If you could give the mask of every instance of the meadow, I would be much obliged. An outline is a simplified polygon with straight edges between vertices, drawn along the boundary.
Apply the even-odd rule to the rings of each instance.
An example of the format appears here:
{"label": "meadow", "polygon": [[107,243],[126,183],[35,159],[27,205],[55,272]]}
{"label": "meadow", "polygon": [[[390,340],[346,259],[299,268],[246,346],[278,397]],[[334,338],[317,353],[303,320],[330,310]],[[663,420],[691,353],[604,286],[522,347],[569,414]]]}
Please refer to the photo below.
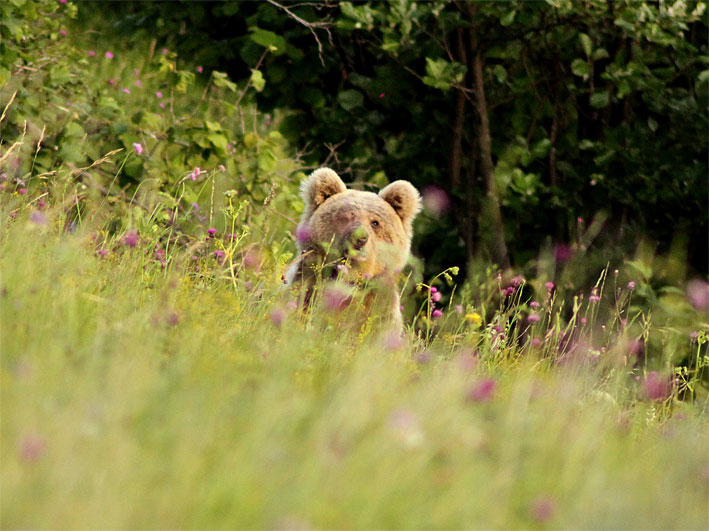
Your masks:
{"label": "meadow", "polygon": [[[262,114],[248,97],[260,84],[258,76],[238,86],[218,72],[208,75],[147,39],[133,46],[105,40],[71,25],[71,3],[43,3],[37,9],[2,7],[42,38],[20,45],[25,68],[15,68],[1,91],[0,195],[0,524],[3,528],[398,529],[705,529],[709,523],[707,283],[684,264],[680,248],[662,256],[642,241],[633,255],[611,263],[602,249],[580,253],[600,230],[597,220],[580,220],[573,258],[542,249],[533,269],[503,270],[484,263],[463,277],[455,267],[428,276],[415,260],[402,276],[406,329],[403,336],[378,333],[375,317],[359,330],[347,329],[348,311],[322,304],[303,314],[296,293],[283,287],[281,276],[295,253],[294,229],[302,204],[295,191],[309,169],[278,131],[280,116]],[[41,18],[43,8],[57,16]]]}

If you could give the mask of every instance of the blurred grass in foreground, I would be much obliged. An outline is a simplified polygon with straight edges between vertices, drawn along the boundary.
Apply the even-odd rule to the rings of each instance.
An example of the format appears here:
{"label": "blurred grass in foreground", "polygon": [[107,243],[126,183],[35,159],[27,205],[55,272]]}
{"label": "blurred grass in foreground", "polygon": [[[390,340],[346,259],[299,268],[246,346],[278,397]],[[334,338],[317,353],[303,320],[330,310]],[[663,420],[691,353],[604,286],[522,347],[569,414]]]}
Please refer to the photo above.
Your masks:
{"label": "blurred grass in foreground", "polygon": [[189,252],[177,251],[166,271],[151,257],[153,242],[132,246],[118,240],[108,257],[96,256],[89,232],[58,233],[52,211],[44,219],[23,214],[4,226],[0,245],[2,349],[2,528],[648,528],[706,529],[708,507],[707,421],[702,406],[673,399],[653,401],[640,396],[625,371],[604,371],[584,363],[554,363],[535,352],[501,355],[484,341],[476,354],[439,337],[423,352],[420,338],[401,345],[366,334],[359,338],[343,335],[337,326],[302,320],[291,309],[278,281],[278,264],[266,262],[257,272],[240,271],[239,282],[196,276]]}

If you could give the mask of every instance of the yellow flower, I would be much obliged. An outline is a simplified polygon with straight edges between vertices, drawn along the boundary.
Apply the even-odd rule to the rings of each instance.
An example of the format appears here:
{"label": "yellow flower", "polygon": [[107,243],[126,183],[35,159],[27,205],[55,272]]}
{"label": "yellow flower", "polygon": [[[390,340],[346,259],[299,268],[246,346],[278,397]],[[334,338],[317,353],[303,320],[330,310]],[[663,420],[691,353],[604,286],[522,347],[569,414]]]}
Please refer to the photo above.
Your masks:
{"label": "yellow flower", "polygon": [[481,324],[482,319],[479,313],[469,313],[464,316],[466,317],[465,318],[466,322],[470,323],[477,327]]}

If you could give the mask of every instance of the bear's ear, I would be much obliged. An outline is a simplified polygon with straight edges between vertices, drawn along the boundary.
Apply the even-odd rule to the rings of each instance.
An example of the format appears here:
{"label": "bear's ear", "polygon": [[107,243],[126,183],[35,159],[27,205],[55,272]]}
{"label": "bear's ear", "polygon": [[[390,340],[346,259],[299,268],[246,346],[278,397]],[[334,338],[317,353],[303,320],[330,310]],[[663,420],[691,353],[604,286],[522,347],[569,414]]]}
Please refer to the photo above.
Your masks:
{"label": "bear's ear", "polygon": [[399,180],[390,184],[380,191],[379,196],[391,205],[400,218],[405,229],[410,237],[412,233],[412,221],[421,209],[421,198],[419,193],[413,185],[407,181]]}
{"label": "bear's ear", "polygon": [[346,191],[346,186],[336,172],[328,168],[319,168],[312,173],[307,179],[302,182],[300,187],[301,195],[305,203],[303,217],[303,221],[307,221],[315,210],[328,198],[339,193]]}

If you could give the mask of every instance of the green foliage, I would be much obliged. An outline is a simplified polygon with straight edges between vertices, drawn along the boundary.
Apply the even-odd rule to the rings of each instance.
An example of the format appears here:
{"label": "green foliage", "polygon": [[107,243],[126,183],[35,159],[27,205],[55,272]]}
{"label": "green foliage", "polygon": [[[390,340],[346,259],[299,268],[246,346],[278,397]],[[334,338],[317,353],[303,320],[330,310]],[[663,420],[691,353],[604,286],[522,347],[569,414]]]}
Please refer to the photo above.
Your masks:
{"label": "green foliage", "polygon": [[[234,79],[248,79],[265,49],[271,51],[258,68],[267,82],[256,98],[261,110],[292,110],[281,129],[293,144],[312,146],[306,162],[316,166],[337,146],[337,159],[349,169],[352,181],[368,181],[380,171],[390,179],[405,177],[421,188],[434,184],[451,191],[452,207],[432,239],[420,238],[416,243],[427,255],[429,272],[466,261],[465,233],[473,233],[471,253],[485,256],[484,191],[477,142],[477,115],[470,62],[477,53],[481,55],[494,164],[504,167],[506,154],[523,140],[530,152],[541,143],[548,145],[544,156],[519,161],[504,170],[516,184],[500,190],[507,242],[515,262],[523,265],[548,237],[560,242],[571,240],[576,217],[607,213],[608,237],[627,253],[641,235],[649,235],[668,249],[676,231],[686,232],[696,245],[689,258],[697,269],[705,270],[707,220],[706,139],[707,134],[706,3],[682,0],[671,3],[593,1],[587,2],[371,2],[317,6],[284,4],[299,21],[272,3],[210,4],[203,17],[190,19],[190,34],[173,45],[195,54],[195,59],[218,70],[228,70]],[[185,14],[166,5],[139,3],[115,12],[126,31],[153,31],[170,43]],[[460,184],[452,184],[452,158],[458,91],[465,93]],[[424,234],[427,219],[420,218],[418,234]],[[228,36],[219,28],[228,24]]]}
{"label": "green foliage", "polygon": [[[430,135],[447,127],[440,94],[453,94],[467,78],[450,78],[448,91],[411,80],[385,58],[394,53],[424,73],[424,56],[454,64],[433,46],[414,60],[423,27],[434,19],[453,32],[461,20],[448,3],[342,4],[342,31],[382,31],[372,68],[341,72],[307,48],[313,35],[290,23],[271,3],[141,3],[149,18],[135,17],[122,3],[117,35],[96,34],[72,23],[74,5],[16,0],[0,4],[0,66],[12,75],[0,91],[0,462],[3,485],[0,513],[3,528],[293,528],[440,528],[633,527],[700,528],[706,519],[706,433],[709,368],[706,281],[692,277],[687,266],[688,233],[677,237],[665,255],[644,239],[617,272],[606,264],[619,257],[615,247],[592,248],[606,229],[606,215],[573,220],[567,247],[548,240],[525,279],[475,258],[465,278],[455,265],[429,275],[419,265],[402,275],[406,321],[405,337],[378,332],[376,312],[362,327],[353,327],[347,310],[328,309],[322,287],[309,314],[300,311],[297,291],[283,289],[281,277],[294,253],[291,229],[302,205],[296,194],[304,162],[290,153],[286,137],[303,119],[312,138],[337,137],[342,123],[357,142],[332,155],[359,154],[347,160],[379,187],[395,176],[442,184]],[[489,82],[519,96],[514,120],[493,126],[516,136],[496,136],[494,174],[506,212],[539,212],[550,195],[543,162],[563,146],[548,134],[525,136],[528,93],[515,66],[525,47],[510,45],[496,51],[501,62],[486,70]],[[241,76],[206,70],[153,39],[160,30],[179,37],[183,47],[197,46],[200,32],[179,33],[179,24],[209,22],[212,18],[243,17],[239,46],[199,48],[217,54],[229,49],[249,60]],[[589,178],[607,184],[617,157],[625,156],[622,137],[614,145],[602,137],[582,137],[576,157],[599,160]],[[480,17],[500,16],[503,29],[530,22],[528,4],[480,4]],[[417,228],[445,251],[457,246],[457,234],[427,212]],[[273,104],[280,90],[292,109],[269,116],[256,111],[253,101]],[[418,151],[417,175],[387,173]],[[507,218],[510,242],[526,231],[526,217]],[[597,36],[588,30],[593,50],[572,35],[588,62],[598,55]],[[638,126],[663,133],[668,124],[661,112]],[[300,6],[298,14],[317,22],[313,6]],[[576,13],[574,4],[559,3],[560,13]],[[641,201],[662,190],[643,187]],[[404,108],[401,124],[386,118]],[[375,127],[390,136],[374,142]],[[320,68],[338,75],[319,79]],[[119,34],[132,25],[130,42]]]}
{"label": "green foliage", "polygon": [[[47,2],[26,4],[3,4],[4,21],[23,20],[16,42],[4,44],[1,66],[12,72],[12,78],[0,91],[0,104],[5,110],[1,126],[3,144],[12,148],[3,154],[2,180],[13,189],[26,188],[31,195],[55,194],[60,187],[67,195],[72,188],[80,204],[94,194],[105,195],[108,205],[123,210],[125,199],[134,199],[132,208],[139,212],[152,209],[153,192],[160,191],[179,196],[174,206],[176,213],[167,222],[180,222],[181,229],[201,228],[214,217],[188,215],[194,204],[210,203],[211,212],[225,203],[221,192],[231,188],[254,207],[269,199],[271,205],[291,214],[298,183],[291,179],[297,164],[286,157],[287,141],[244,98],[250,98],[250,89],[263,90],[265,81],[260,71],[254,69],[250,79],[240,87],[224,73],[215,71],[206,79],[197,75],[195,65],[182,63],[173,51],[156,49],[148,40],[132,41],[131,47],[107,47],[100,37],[80,35],[69,19],[76,13],[76,5]],[[46,11],[53,16],[41,17],[32,14]],[[31,32],[36,38],[23,40],[21,36]]]}

